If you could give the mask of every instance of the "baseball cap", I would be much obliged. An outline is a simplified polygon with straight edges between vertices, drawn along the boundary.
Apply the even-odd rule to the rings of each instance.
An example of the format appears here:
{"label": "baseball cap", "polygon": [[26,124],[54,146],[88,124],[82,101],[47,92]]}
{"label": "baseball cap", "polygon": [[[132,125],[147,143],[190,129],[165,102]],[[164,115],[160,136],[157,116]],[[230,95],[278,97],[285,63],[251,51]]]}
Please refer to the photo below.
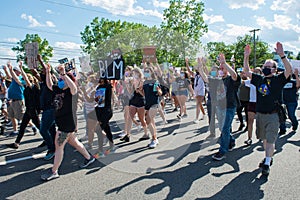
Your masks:
{"label": "baseball cap", "polygon": [[21,72],[20,68],[17,66],[15,66],[14,65],[13,70]]}

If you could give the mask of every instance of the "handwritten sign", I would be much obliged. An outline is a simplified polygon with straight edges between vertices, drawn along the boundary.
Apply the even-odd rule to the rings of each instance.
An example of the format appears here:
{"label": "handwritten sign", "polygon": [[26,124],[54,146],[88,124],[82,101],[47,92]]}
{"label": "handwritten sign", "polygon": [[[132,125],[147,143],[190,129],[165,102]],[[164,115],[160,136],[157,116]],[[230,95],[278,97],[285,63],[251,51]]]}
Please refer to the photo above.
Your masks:
{"label": "handwritten sign", "polygon": [[143,48],[143,63],[148,62],[155,63],[157,61],[156,54],[156,47],[154,46],[147,46]]}
{"label": "handwritten sign", "polygon": [[85,72],[90,72],[91,70],[90,59],[90,55],[85,56],[79,57],[80,65],[82,71]]}
{"label": "handwritten sign", "polygon": [[125,71],[125,62],[121,54],[117,53],[113,51],[113,52],[107,59],[103,59],[98,61],[100,72],[100,77],[102,78],[106,78],[109,80],[118,80],[123,79],[123,78]]}
{"label": "handwritten sign", "polygon": [[29,43],[25,44],[25,49],[27,60],[28,67],[31,68],[37,69],[38,67],[38,62],[37,58],[38,52],[38,43],[36,42],[32,42],[34,43]]}

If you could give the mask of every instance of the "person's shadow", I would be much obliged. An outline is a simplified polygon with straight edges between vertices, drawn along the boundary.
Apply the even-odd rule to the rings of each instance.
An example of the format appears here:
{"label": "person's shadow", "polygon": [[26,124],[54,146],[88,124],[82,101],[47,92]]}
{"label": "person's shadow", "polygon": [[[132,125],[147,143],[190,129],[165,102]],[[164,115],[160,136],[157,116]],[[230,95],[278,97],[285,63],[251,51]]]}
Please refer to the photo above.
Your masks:
{"label": "person's shadow", "polygon": [[261,185],[262,185],[267,182],[267,177],[262,175],[259,177],[257,177],[260,172],[259,168],[254,170],[255,171],[249,172],[244,172],[242,173],[231,181],[226,185],[218,192],[212,196],[211,197],[201,198],[197,198],[197,200],[206,199],[211,200],[209,199],[214,199],[218,200],[223,199],[231,199],[256,200],[263,199],[264,195],[264,191],[261,189]]}

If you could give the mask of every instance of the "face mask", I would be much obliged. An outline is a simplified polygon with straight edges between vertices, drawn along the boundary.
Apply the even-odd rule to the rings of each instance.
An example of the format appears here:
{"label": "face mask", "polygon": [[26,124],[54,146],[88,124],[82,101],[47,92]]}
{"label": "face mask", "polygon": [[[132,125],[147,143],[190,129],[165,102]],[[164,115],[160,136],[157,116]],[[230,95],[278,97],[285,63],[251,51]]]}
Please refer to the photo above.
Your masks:
{"label": "face mask", "polygon": [[180,73],[180,77],[183,78],[185,77],[185,74],[184,73]]}
{"label": "face mask", "polygon": [[138,75],[134,75],[134,79],[139,79],[139,76]]}
{"label": "face mask", "polygon": [[265,76],[267,76],[271,74],[271,69],[269,68],[263,68],[262,71]]}
{"label": "face mask", "polygon": [[127,77],[131,74],[129,72],[125,72],[125,76]]}
{"label": "face mask", "polygon": [[223,77],[224,76],[224,72],[221,70],[219,70],[218,73],[220,77]]}
{"label": "face mask", "polygon": [[211,71],[211,75],[212,77],[216,77],[217,75],[217,71]]}
{"label": "face mask", "polygon": [[62,89],[65,87],[65,83],[64,80],[60,79],[59,81],[58,79],[58,86],[61,90]]}
{"label": "face mask", "polygon": [[149,72],[145,72],[144,75],[145,78],[150,78],[150,73]]}

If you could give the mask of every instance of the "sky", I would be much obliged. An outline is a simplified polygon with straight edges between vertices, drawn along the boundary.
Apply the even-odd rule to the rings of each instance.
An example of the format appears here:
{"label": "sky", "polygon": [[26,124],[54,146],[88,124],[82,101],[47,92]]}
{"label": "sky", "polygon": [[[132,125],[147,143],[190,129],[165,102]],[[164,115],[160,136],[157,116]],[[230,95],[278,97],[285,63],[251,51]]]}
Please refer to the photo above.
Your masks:
{"label": "sky", "polygon": [[[11,49],[19,41],[25,39],[25,34],[38,34],[41,38],[49,40],[50,46],[54,47],[54,57],[50,60],[53,61],[66,57],[71,58],[78,57],[83,55],[79,46],[83,45],[80,34],[84,29],[95,17],[140,23],[150,26],[155,25],[159,27],[163,19],[163,10],[168,8],[169,4],[167,0],[160,1],[156,0],[65,0],[1,0],[0,27],[0,65],[4,64],[10,59],[15,59],[15,54]],[[253,35],[250,31],[254,29],[261,29],[255,33],[261,41],[267,42],[273,48],[278,40],[283,44],[284,50],[292,51],[296,56],[300,50],[300,0],[203,0],[205,6],[205,10],[203,15],[205,22],[208,26],[208,33],[203,36],[201,40],[203,44],[210,42],[224,42],[227,44],[231,44],[235,42],[237,37],[247,34]]]}

